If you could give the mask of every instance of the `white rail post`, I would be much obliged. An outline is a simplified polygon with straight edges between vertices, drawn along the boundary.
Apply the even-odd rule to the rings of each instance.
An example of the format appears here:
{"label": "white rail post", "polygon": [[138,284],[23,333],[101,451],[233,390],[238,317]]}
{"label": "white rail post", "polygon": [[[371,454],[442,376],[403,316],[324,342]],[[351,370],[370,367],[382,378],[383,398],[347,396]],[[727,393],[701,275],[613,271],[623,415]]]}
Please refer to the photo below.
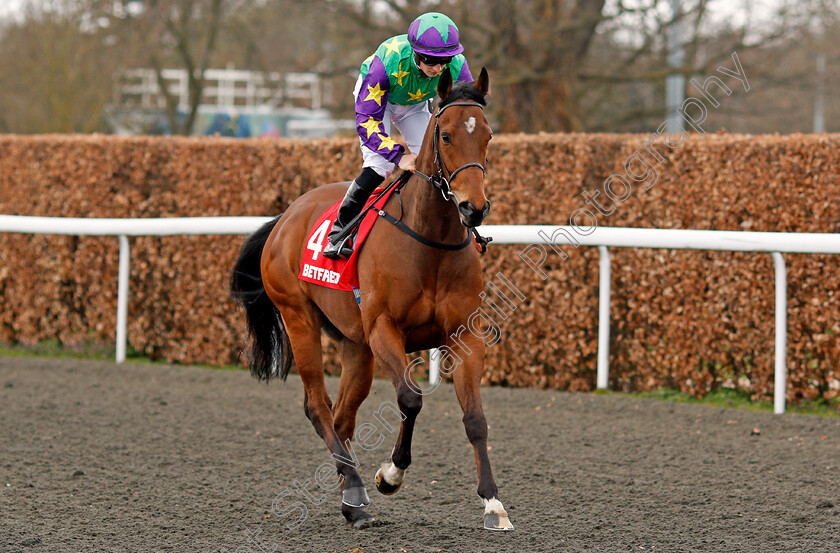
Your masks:
{"label": "white rail post", "polygon": [[784,259],[780,252],[771,252],[775,268],[775,367],[774,390],[774,414],[781,414],[785,413],[786,391],[786,336],[787,316],[786,269]]}
{"label": "white rail post", "polygon": [[600,263],[599,280],[599,313],[598,336],[597,365],[596,385],[598,389],[607,389],[609,376],[609,347],[610,325],[611,269],[609,249],[605,246],[598,246]]}
{"label": "white rail post", "polygon": [[429,381],[430,385],[436,385],[440,378],[441,354],[439,349],[436,348],[429,351],[430,368],[429,369]]}
{"label": "white rail post", "polygon": [[130,251],[129,242],[126,235],[119,235],[119,260],[118,283],[118,302],[117,317],[116,340],[116,362],[121,363],[125,361],[126,357],[127,327],[129,275]]}

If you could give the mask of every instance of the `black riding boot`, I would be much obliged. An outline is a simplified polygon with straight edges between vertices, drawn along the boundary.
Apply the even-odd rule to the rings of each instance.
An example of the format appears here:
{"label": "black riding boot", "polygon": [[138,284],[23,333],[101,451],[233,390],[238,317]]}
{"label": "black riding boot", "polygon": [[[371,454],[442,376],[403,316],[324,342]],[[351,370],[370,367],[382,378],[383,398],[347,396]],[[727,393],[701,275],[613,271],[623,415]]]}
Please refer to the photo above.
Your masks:
{"label": "black riding boot", "polygon": [[339,208],[336,219],[327,239],[329,243],[323,252],[324,256],[331,259],[343,258],[347,259],[353,254],[353,247],[344,239],[339,241],[338,236],[342,231],[361,211],[373,191],[383,182],[384,178],[370,168],[364,168],[362,172],[351,184]]}

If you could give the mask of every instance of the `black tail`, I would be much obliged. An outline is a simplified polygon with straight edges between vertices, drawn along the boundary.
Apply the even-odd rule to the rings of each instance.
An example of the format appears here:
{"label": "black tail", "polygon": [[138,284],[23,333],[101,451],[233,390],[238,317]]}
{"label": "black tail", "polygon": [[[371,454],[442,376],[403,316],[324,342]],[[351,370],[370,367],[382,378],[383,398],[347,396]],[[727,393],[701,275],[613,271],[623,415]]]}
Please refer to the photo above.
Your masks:
{"label": "black tail", "polygon": [[267,381],[278,375],[285,381],[293,361],[293,357],[288,336],[279,312],[266,293],[261,276],[260,262],[263,248],[272,230],[279,218],[278,216],[247,239],[242,248],[231,275],[231,297],[245,307],[251,340],[249,360],[252,374],[260,380]]}

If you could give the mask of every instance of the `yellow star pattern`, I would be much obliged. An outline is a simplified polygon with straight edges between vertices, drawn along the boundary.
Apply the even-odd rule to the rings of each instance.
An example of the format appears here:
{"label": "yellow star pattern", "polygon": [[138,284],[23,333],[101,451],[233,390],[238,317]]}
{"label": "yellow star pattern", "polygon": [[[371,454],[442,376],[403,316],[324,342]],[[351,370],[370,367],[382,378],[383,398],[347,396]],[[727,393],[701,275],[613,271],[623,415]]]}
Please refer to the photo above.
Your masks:
{"label": "yellow star pattern", "polygon": [[390,42],[383,43],[387,51],[385,55],[388,56],[392,52],[397,54],[401,53],[399,47],[407,42],[402,42],[398,40],[398,37],[394,37]]}
{"label": "yellow star pattern", "polygon": [[371,55],[363,61],[363,65],[366,64],[370,63],[374,58],[375,56],[375,54],[373,54]]}
{"label": "yellow star pattern", "polygon": [[375,87],[367,86],[369,93],[364,101],[373,100],[377,103],[377,105],[381,106],[381,101],[382,97],[385,93],[385,91],[381,89],[378,82]]}
{"label": "yellow star pattern", "polygon": [[409,98],[412,101],[422,101],[423,97],[429,93],[423,93],[419,87],[416,93],[414,93],[408,92]]}
{"label": "yellow star pattern", "polygon": [[381,141],[380,146],[376,149],[382,149],[384,148],[391,149],[395,147],[396,143],[390,136],[386,136],[382,134],[378,134]]}
{"label": "yellow star pattern", "polygon": [[368,121],[360,125],[367,130],[367,137],[369,138],[374,133],[379,132],[379,126],[382,122],[376,120],[371,116]]}
{"label": "yellow star pattern", "polygon": [[402,78],[410,74],[410,72],[401,70],[401,62],[398,66],[398,71],[393,73],[391,73],[391,75],[396,77],[397,79],[397,83],[400,87],[401,86],[403,85]]}

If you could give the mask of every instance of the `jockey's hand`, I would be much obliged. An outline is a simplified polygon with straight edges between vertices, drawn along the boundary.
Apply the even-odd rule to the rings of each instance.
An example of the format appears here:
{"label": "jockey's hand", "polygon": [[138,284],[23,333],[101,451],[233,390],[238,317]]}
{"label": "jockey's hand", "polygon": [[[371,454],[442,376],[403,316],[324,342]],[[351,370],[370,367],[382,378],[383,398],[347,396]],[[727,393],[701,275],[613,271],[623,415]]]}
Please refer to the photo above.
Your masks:
{"label": "jockey's hand", "polygon": [[410,154],[406,154],[401,157],[399,161],[398,166],[401,170],[405,170],[409,171],[415,169],[415,162],[418,155]]}

